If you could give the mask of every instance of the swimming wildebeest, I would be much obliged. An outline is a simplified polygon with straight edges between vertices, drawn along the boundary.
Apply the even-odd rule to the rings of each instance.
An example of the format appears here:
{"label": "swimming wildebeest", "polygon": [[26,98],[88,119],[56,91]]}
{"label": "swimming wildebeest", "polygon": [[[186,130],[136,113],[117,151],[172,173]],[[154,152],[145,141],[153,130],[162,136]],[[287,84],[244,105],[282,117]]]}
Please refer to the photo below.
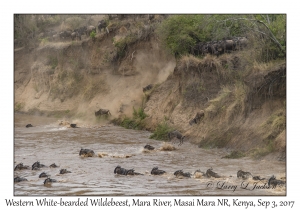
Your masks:
{"label": "swimming wildebeest", "polygon": [[213,169],[211,168],[207,170],[206,175],[207,177],[211,177],[220,178],[221,176],[214,172],[213,173]]}
{"label": "swimming wildebeest", "polygon": [[237,173],[237,178],[247,179],[251,177],[253,177],[251,173],[249,172],[245,172],[241,170],[240,169]]}
{"label": "swimming wildebeest", "polygon": [[196,178],[206,177],[206,173],[201,171],[200,169],[199,169],[195,171],[193,175],[194,175],[195,179]]}
{"label": "swimming wildebeest", "polygon": [[60,174],[71,173],[71,172],[66,169],[61,169],[60,172]]}
{"label": "swimming wildebeest", "polygon": [[77,128],[76,124],[70,124],[70,127],[75,128]]}
{"label": "swimming wildebeest", "polygon": [[95,154],[93,150],[87,149],[81,149],[79,153],[80,156],[89,157],[93,157]]}
{"label": "swimming wildebeest", "polygon": [[174,175],[177,177],[186,177],[190,178],[191,176],[192,175],[188,172],[184,173],[182,170],[178,170],[174,172]]}
{"label": "swimming wildebeest", "polygon": [[44,172],[42,172],[39,176],[39,178],[46,177],[48,177],[48,175]]}
{"label": "swimming wildebeest", "polygon": [[191,120],[189,122],[190,125],[197,124],[201,121],[200,120],[204,117],[204,111],[202,110],[199,112],[197,112],[196,116]]}
{"label": "swimming wildebeest", "polygon": [[148,144],[144,146],[144,149],[152,150],[156,149],[154,147]]}
{"label": "swimming wildebeest", "polygon": [[96,113],[95,111],[95,116],[107,115],[111,115],[110,111],[107,109],[99,109]]}
{"label": "swimming wildebeest", "polygon": [[274,175],[269,179],[268,184],[269,188],[271,186],[276,187],[278,185],[283,185],[287,182],[281,180],[277,180],[275,176]]}
{"label": "swimming wildebeest", "polygon": [[143,92],[145,92],[152,89],[153,88],[153,84],[151,84],[147,85],[147,86],[143,88]]}
{"label": "swimming wildebeest", "polygon": [[264,178],[259,177],[261,176],[253,176],[253,178],[251,179],[256,180],[260,180],[261,181],[266,179]]}
{"label": "swimming wildebeest", "polygon": [[175,130],[176,131],[172,131],[168,133],[168,137],[170,141],[174,139],[175,138],[179,139],[179,143],[178,146],[182,145],[183,143],[183,141],[185,137],[186,136],[182,136],[182,135],[179,131]]}
{"label": "swimming wildebeest", "polygon": [[38,160],[37,162],[35,162],[32,166],[32,170],[38,170],[39,168],[46,167],[44,164],[40,164]]}
{"label": "swimming wildebeest", "polygon": [[48,178],[44,180],[44,185],[49,184],[53,183],[51,182],[56,182],[56,180],[54,179],[52,179],[48,177]]}
{"label": "swimming wildebeest", "polygon": [[26,165],[23,165],[23,163],[19,163],[17,166],[16,165],[14,169],[15,171],[18,170],[27,169],[30,167]]}
{"label": "swimming wildebeest", "polygon": [[160,175],[166,173],[165,171],[161,170],[158,169],[158,167],[154,167],[151,171],[151,174],[154,175]]}
{"label": "swimming wildebeest", "polygon": [[52,164],[48,167],[53,168],[60,167],[58,166],[54,163]]}
{"label": "swimming wildebeest", "polygon": [[26,178],[22,178],[18,176],[14,178],[14,182],[28,181]]}
{"label": "swimming wildebeest", "polygon": [[26,128],[33,127],[32,124],[28,124],[27,123]]}
{"label": "swimming wildebeest", "polygon": [[127,169],[126,175],[143,175],[143,174],[135,172],[135,170],[133,169],[129,169],[128,171]]}
{"label": "swimming wildebeest", "polygon": [[116,174],[125,175],[127,174],[127,170],[123,168],[120,167],[122,166],[118,166],[114,169],[114,173]]}

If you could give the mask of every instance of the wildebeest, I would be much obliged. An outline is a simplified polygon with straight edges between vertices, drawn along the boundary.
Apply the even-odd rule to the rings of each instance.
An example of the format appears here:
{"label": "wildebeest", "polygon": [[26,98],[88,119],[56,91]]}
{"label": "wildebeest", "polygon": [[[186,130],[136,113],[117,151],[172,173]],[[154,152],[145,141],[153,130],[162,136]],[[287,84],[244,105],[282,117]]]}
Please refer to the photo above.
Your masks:
{"label": "wildebeest", "polygon": [[213,173],[213,169],[211,168],[206,171],[206,175],[207,177],[211,177],[220,178],[221,176],[214,172]]}
{"label": "wildebeest", "polygon": [[153,20],[155,17],[155,15],[153,14],[148,14],[148,17],[149,21]]}
{"label": "wildebeest", "polygon": [[36,162],[32,165],[32,170],[36,170],[43,167],[47,167],[43,164],[39,164],[41,163],[38,161]]}
{"label": "wildebeest", "polygon": [[86,30],[86,36],[88,36],[89,37],[91,32],[94,31],[96,34],[96,30],[95,26],[91,26],[93,25],[89,26],[88,26]]}
{"label": "wildebeest", "polygon": [[184,141],[185,136],[182,135],[179,131],[175,130],[170,132],[169,131],[168,136],[169,140],[173,140],[175,138],[179,139],[179,143],[178,146],[182,145],[183,143],[183,139]]}
{"label": "wildebeest", "polygon": [[14,170],[17,171],[15,170],[29,169],[29,166],[25,165],[22,164],[24,163],[19,163],[19,164],[15,166]]}
{"label": "wildebeest", "polygon": [[93,150],[89,149],[82,149],[82,147],[79,153],[80,156],[89,157],[93,157],[95,154]]}
{"label": "wildebeest", "polygon": [[190,125],[197,124],[201,121],[200,120],[204,117],[204,111],[202,110],[199,112],[197,112],[196,116],[191,120],[189,122]]}
{"label": "wildebeest", "polygon": [[79,36],[81,37],[81,35],[85,35],[86,33],[87,28],[88,27],[84,26],[77,29],[74,29],[74,32],[78,32]]}
{"label": "wildebeest", "polygon": [[218,55],[229,52],[242,49],[247,46],[248,42],[248,41],[247,37],[235,37],[231,38],[225,38],[222,40],[217,41],[201,42],[196,43],[195,45],[191,47],[190,52],[191,54],[196,55],[204,55],[208,53],[209,53],[213,55]]}
{"label": "wildebeest", "polygon": [[127,170],[123,168],[120,168],[122,167],[118,165],[114,170],[115,175],[116,174],[125,175],[127,174]]}
{"label": "wildebeest", "polygon": [[245,172],[241,170],[240,169],[237,173],[237,178],[247,179],[251,177],[253,177],[251,173],[249,172]]}
{"label": "wildebeest", "polygon": [[81,35],[77,32],[72,32],[71,35],[71,39],[74,40],[81,40]]}
{"label": "wildebeest", "polygon": [[126,175],[143,175],[143,174],[135,172],[135,170],[134,169],[130,169],[126,171]]}
{"label": "wildebeest", "polygon": [[18,176],[14,178],[14,182],[28,181],[26,178],[22,178]]}
{"label": "wildebeest", "polygon": [[52,41],[58,41],[60,37],[60,35],[58,34],[56,34],[52,36]]}
{"label": "wildebeest", "polygon": [[147,85],[147,86],[143,88],[143,92],[145,92],[152,89],[153,88],[153,84],[151,84]]}
{"label": "wildebeest", "polygon": [[48,175],[44,172],[42,172],[39,176],[39,178],[46,177],[48,177]]}
{"label": "wildebeest", "polygon": [[278,185],[283,185],[287,182],[281,180],[277,180],[275,176],[273,175],[268,181],[268,186],[270,187],[271,186],[276,187]]}
{"label": "wildebeest", "polygon": [[26,128],[33,127],[32,124],[28,124],[27,123]]}
{"label": "wildebeest", "polygon": [[66,169],[61,169],[60,172],[60,174],[71,173],[71,171],[69,171]]}
{"label": "wildebeest", "polygon": [[251,179],[256,180],[260,180],[261,181],[266,179],[264,178],[259,177],[261,176],[253,176],[253,178]]}
{"label": "wildebeest", "polygon": [[99,110],[95,112],[95,116],[107,115],[111,115],[110,111],[107,109],[99,109]]}
{"label": "wildebeest", "polygon": [[98,22],[98,27],[97,25],[98,31],[99,34],[101,31],[101,29],[105,29],[107,26],[107,24],[105,20],[102,20]]}
{"label": "wildebeest", "polygon": [[60,167],[58,166],[54,163],[52,164],[48,167],[53,168]]}
{"label": "wildebeest", "polygon": [[167,172],[164,172],[166,171],[160,170],[158,168],[158,167],[154,167],[151,171],[151,174],[154,175],[161,175]]}
{"label": "wildebeest", "polygon": [[148,144],[144,146],[144,149],[152,150],[156,149],[154,147]]}
{"label": "wildebeest", "polygon": [[178,170],[174,172],[174,175],[177,177],[186,177],[190,178],[191,176],[192,175],[188,172],[184,173],[182,170]]}
{"label": "wildebeest", "polygon": [[240,50],[244,48],[248,45],[248,41],[247,37],[238,37],[236,43],[236,47],[239,51]]}
{"label": "wildebeest", "polygon": [[75,128],[79,128],[75,125],[77,124],[70,124],[70,127]]}
{"label": "wildebeest", "polygon": [[66,31],[68,30],[61,32],[60,31],[59,35],[61,39],[64,39],[71,38],[72,31]]}
{"label": "wildebeest", "polygon": [[48,177],[48,178],[44,180],[44,185],[54,183],[52,182],[56,182],[56,180],[54,179],[52,179]]}
{"label": "wildebeest", "polygon": [[236,44],[233,40],[224,40],[222,43],[224,51],[225,52],[230,52],[235,50]]}
{"label": "wildebeest", "polygon": [[201,171],[200,169],[199,169],[195,171],[193,175],[194,175],[195,178],[206,177],[206,173]]}

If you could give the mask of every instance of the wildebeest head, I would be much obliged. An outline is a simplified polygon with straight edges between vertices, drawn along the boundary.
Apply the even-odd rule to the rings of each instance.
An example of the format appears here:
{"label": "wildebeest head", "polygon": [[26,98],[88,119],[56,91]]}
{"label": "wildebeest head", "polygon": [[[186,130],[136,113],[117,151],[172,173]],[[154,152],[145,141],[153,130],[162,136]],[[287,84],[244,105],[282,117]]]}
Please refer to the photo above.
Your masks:
{"label": "wildebeest head", "polygon": [[154,167],[151,172],[151,174],[156,175],[160,175],[166,173],[166,172],[162,170],[158,170],[158,167]]}
{"label": "wildebeest head", "polygon": [[46,177],[48,177],[48,175],[44,172],[42,172],[39,176],[39,178]]}
{"label": "wildebeest head", "polygon": [[120,168],[122,167],[118,165],[114,170],[115,175],[116,174],[118,170],[122,169]]}
{"label": "wildebeest head", "polygon": [[207,170],[206,175],[207,177],[211,177],[220,178],[220,177],[217,173],[213,172],[213,168],[211,166],[211,168]]}
{"label": "wildebeest head", "polygon": [[32,166],[32,170],[35,168],[40,168],[40,164],[38,160],[37,162],[35,162]]}
{"label": "wildebeest head", "polygon": [[60,172],[60,174],[71,173],[71,172],[66,169],[61,169]]}
{"label": "wildebeest head", "polygon": [[23,178],[18,176],[14,178],[14,182],[29,181],[25,178]]}
{"label": "wildebeest head", "polygon": [[174,172],[175,177],[176,176],[184,172],[182,170],[178,170]]}
{"label": "wildebeest head", "polygon": [[93,157],[95,155],[94,151],[89,149],[84,149],[82,147],[79,153],[80,156],[89,157]]}
{"label": "wildebeest head", "polygon": [[53,183],[51,182],[56,182],[56,180],[54,179],[52,179],[48,177],[48,178],[44,180],[44,185],[49,184]]}
{"label": "wildebeest head", "polygon": [[54,163],[49,166],[50,168],[54,168],[59,167]]}
{"label": "wildebeest head", "polygon": [[144,148],[149,150],[153,150],[156,149],[152,146],[148,144],[144,146]]}
{"label": "wildebeest head", "polygon": [[26,165],[23,165],[23,163],[19,163],[14,169],[14,170],[18,170],[27,169],[30,167]]}

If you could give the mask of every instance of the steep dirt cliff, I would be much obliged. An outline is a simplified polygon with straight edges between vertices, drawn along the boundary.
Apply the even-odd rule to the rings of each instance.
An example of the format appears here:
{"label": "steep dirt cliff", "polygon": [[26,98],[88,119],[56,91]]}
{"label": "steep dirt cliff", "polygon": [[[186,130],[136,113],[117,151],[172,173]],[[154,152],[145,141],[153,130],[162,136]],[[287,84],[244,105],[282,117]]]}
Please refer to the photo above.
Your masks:
{"label": "steep dirt cliff", "polygon": [[[112,114],[111,119],[132,115],[133,108],[141,107],[148,116],[143,120],[145,129],[152,131],[160,124],[164,122],[183,133],[187,140],[201,147],[208,148],[218,147],[241,151],[245,154],[260,157],[271,153],[273,157],[285,161],[286,141],[286,113],[285,109],[286,97],[285,61],[281,61],[264,64],[256,63],[253,55],[256,49],[247,49],[217,56],[209,55],[199,58],[192,56],[184,56],[177,60],[162,47],[154,29],[164,17],[156,15],[151,23],[146,17],[121,19],[115,22],[111,21],[107,31],[98,32],[94,38],[85,36],[80,41],[62,40],[56,41],[40,42],[33,47],[23,46],[15,46],[14,63],[15,111],[33,114],[46,114],[56,116],[60,119],[66,117],[92,124],[99,122],[93,113],[100,108],[109,109]],[[204,110],[204,116],[196,123],[190,122],[200,110]],[[154,88],[143,94],[143,87],[153,83]]]}

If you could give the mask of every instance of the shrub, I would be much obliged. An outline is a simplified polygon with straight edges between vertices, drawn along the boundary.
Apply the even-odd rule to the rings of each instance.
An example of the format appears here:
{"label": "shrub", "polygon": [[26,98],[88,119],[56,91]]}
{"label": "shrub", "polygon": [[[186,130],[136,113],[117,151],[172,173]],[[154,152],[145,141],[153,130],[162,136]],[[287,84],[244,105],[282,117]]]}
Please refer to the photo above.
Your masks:
{"label": "shrub", "polygon": [[[141,107],[136,110],[133,106],[133,116],[132,118],[126,117],[121,121],[120,126],[121,126],[128,129],[136,129],[140,130],[144,128],[145,127],[143,121],[147,116],[144,111],[142,107]],[[114,121],[117,123],[118,123],[119,120]]]}
{"label": "shrub", "polygon": [[94,40],[96,36],[96,32],[94,31],[93,30],[90,34],[90,37]]}
{"label": "shrub", "polygon": [[228,37],[252,35],[258,43],[258,46],[262,49],[261,56],[264,56],[263,60],[267,61],[267,60],[285,57],[286,35],[286,15],[253,15],[249,14],[239,15],[219,15],[215,14],[213,15],[174,15],[164,20],[158,29],[158,33],[163,43],[173,54],[182,56],[189,53],[191,48],[195,46],[196,43],[201,42],[205,42],[215,40],[227,39]]}
{"label": "shrub", "polygon": [[134,119],[138,119],[142,120],[146,118],[147,116],[144,111],[144,109],[140,107],[140,109],[139,107],[137,111],[133,106],[133,115]]}
{"label": "shrub", "polygon": [[150,137],[150,139],[163,140],[168,140],[168,133],[173,130],[172,128],[168,126],[168,125],[165,121],[162,123],[158,124],[158,125],[155,130],[153,134]]}

